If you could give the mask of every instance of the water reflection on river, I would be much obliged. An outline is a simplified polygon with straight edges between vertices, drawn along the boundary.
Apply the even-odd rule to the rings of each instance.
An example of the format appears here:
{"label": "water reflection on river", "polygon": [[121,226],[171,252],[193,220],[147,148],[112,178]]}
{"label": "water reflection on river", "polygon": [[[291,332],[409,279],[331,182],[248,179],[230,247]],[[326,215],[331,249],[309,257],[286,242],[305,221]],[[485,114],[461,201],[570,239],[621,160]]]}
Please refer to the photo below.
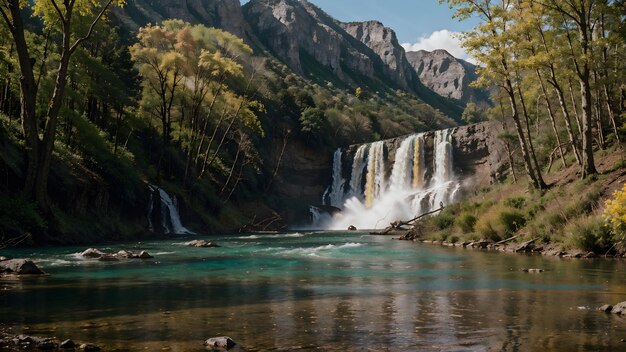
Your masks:
{"label": "water reflection on river", "polygon": [[[31,334],[94,342],[113,350],[148,350],[203,351],[202,341],[210,336],[229,335],[249,351],[280,349],[292,350],[489,351],[626,351],[626,319],[596,311],[601,304],[626,300],[626,266],[619,260],[569,260],[443,248],[346,233],[317,233],[275,237],[241,236],[218,238],[223,248],[203,249],[183,247],[178,240],[144,243],[139,246],[156,254],[155,259],[142,262],[103,263],[80,260],[71,255],[80,249],[67,247],[4,252],[0,254],[37,258],[52,276],[31,280],[2,282],[4,290],[0,292],[0,324]],[[544,268],[546,272],[539,274],[523,273],[521,268]],[[117,245],[109,247],[111,251],[131,246]]]}

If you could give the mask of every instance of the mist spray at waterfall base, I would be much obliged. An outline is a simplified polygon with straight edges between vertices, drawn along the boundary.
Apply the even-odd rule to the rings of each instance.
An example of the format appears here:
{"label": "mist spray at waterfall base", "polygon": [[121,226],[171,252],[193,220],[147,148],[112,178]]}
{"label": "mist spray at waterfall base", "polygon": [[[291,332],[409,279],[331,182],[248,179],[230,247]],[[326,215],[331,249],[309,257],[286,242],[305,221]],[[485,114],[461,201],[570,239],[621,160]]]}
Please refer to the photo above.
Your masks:
{"label": "mist spray at waterfall base", "polygon": [[[352,169],[357,174],[351,175],[350,190],[344,190],[345,181],[341,181],[341,170],[336,167],[333,168],[333,183],[328,191],[333,195],[331,205],[341,208],[341,212],[331,216],[312,209],[313,227],[330,230],[346,230],[350,225],[362,229],[384,229],[392,222],[410,220],[424,213],[438,209],[440,204],[447,205],[454,203],[457,199],[460,188],[460,184],[454,176],[452,154],[452,129],[435,132],[433,165],[425,165],[425,143],[423,134],[412,135],[405,138],[397,149],[390,178],[385,177],[385,170],[388,162],[384,156],[384,142],[376,142],[359,148],[354,159]],[[429,174],[433,176],[426,178],[428,168],[435,168]],[[341,152],[335,152],[335,158],[341,157]],[[341,185],[341,188],[333,189],[333,185]],[[343,196],[342,200],[338,195],[339,191]],[[336,159],[333,165],[337,165]]]}

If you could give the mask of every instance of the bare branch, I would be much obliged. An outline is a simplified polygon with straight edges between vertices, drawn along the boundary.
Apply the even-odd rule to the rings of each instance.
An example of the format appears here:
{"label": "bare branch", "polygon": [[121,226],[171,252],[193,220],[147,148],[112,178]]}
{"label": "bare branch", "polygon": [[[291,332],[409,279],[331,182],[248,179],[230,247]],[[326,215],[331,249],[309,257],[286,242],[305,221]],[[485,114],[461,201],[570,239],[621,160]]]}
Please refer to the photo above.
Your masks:
{"label": "bare branch", "polygon": [[15,31],[15,27],[13,23],[9,18],[7,14],[2,6],[0,6],[0,12],[7,26],[12,33]]}
{"label": "bare branch", "polygon": [[[72,53],[77,49],[80,44],[86,40],[88,40],[91,36],[97,24],[104,15],[113,0],[108,0],[106,4],[91,24],[87,34],[84,36],[76,40],[76,41],[70,48],[70,53]],[[71,0],[72,5],[74,1],[75,0]]]}
{"label": "bare branch", "polygon": [[50,0],[61,21],[63,24],[66,21],[65,16],[57,4],[55,0]]}

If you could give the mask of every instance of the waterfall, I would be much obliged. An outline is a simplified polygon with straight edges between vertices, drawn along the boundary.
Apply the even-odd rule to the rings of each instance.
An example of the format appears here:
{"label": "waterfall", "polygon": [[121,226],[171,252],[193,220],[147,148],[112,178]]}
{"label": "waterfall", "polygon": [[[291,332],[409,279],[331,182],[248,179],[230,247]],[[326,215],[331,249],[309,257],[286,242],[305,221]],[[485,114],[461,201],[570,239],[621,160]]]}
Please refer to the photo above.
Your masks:
{"label": "waterfall", "polygon": [[413,188],[421,188],[424,184],[424,174],[425,172],[424,167],[425,163],[424,150],[424,139],[423,134],[418,134],[414,142],[413,168]]}
{"label": "waterfall", "polygon": [[[432,142],[432,153],[426,153],[426,134],[416,134],[405,137],[400,143],[396,151],[393,166],[386,159],[384,142],[380,141],[360,146],[355,152],[350,179],[350,191],[344,194],[342,188],[343,199],[336,194],[330,197],[338,204],[343,204],[343,211],[314,224],[334,230],[344,230],[353,225],[360,229],[378,229],[386,227],[393,221],[410,219],[416,216],[439,208],[440,204],[448,205],[455,201],[460,185],[454,176],[453,166],[452,137],[454,130],[450,129],[427,134]],[[341,174],[336,178],[336,160],[333,160],[333,181],[332,190],[339,189]],[[386,168],[387,163],[392,167],[390,176]],[[335,157],[344,155],[339,151],[335,151]],[[365,188],[361,186],[365,176]],[[433,159],[427,163],[427,154],[429,159]],[[426,175],[430,175],[427,180]]]}
{"label": "waterfall", "polygon": [[394,163],[391,176],[391,184],[390,186],[392,190],[399,190],[408,188],[413,184],[412,179],[414,176],[414,159],[416,143],[417,139],[422,135],[413,135],[403,140],[396,152],[395,157],[396,162]]}
{"label": "waterfall", "polygon": [[[333,163],[333,167],[332,184],[330,188],[328,195],[330,201],[329,205],[336,207],[340,207],[343,205],[344,195],[344,187],[345,181],[342,176],[342,152],[339,147],[334,154]],[[322,204],[326,204],[325,202]]]}
{"label": "waterfall", "polygon": [[[196,234],[186,228],[182,224],[178,210],[173,200],[165,190],[157,186],[152,185],[150,186],[151,192],[158,191],[161,202],[161,206],[159,210],[161,211],[161,219],[164,233],[169,234],[181,235],[190,234]],[[149,212],[149,223],[150,227],[155,228],[151,221],[153,208],[153,198],[151,193]]]}
{"label": "waterfall", "polygon": [[369,153],[368,158],[365,194],[366,207],[370,208],[381,193],[385,185],[384,182],[384,169],[385,165],[384,156],[384,143],[381,141],[372,143]]}
{"label": "waterfall", "polygon": [[452,157],[451,130],[437,131],[435,138],[435,181],[437,183],[443,183],[449,181],[452,173]]}
{"label": "waterfall", "polygon": [[350,186],[350,192],[351,196],[356,197],[361,197],[363,192],[362,187],[362,183],[363,173],[366,166],[365,159],[367,149],[368,145],[361,145],[356,151],[352,166]]}

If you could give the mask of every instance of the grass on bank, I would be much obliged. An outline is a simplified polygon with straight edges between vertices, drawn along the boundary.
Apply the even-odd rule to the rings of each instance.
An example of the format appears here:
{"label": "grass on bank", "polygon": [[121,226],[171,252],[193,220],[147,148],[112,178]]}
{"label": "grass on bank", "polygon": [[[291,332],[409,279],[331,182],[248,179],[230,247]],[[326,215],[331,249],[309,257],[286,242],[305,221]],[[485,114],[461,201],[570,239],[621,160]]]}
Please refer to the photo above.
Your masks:
{"label": "grass on bank", "polygon": [[[626,188],[623,184],[625,164],[621,161],[611,165],[596,177],[583,180],[569,179],[565,173],[550,175],[552,186],[545,192],[531,191],[522,184],[501,184],[478,190],[471,194],[466,194],[462,202],[446,207],[441,213],[423,221],[425,239],[453,242],[487,239],[496,242],[516,236],[515,241],[521,242],[533,239],[539,242],[556,244],[564,250],[579,249],[600,254],[626,254]],[[615,188],[616,180],[620,191],[612,192],[611,187]],[[622,153],[618,149],[614,153]]]}

